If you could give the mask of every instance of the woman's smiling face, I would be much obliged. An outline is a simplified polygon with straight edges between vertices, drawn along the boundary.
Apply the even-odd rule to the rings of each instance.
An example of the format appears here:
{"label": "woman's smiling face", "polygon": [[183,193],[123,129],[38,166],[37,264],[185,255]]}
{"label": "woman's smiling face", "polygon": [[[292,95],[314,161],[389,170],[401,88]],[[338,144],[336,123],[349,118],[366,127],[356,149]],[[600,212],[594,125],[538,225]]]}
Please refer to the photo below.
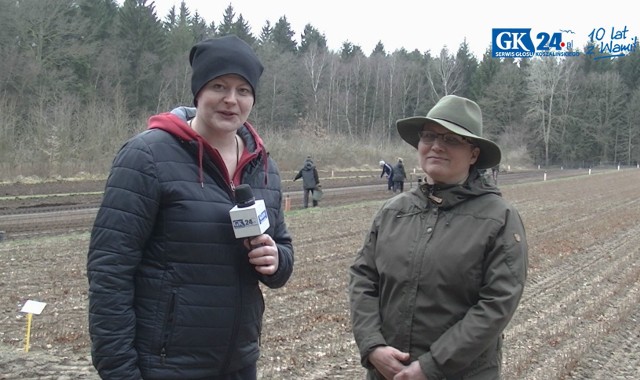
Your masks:
{"label": "woman's smiling face", "polygon": [[452,184],[459,183],[467,177],[470,166],[474,164],[477,160],[480,152],[479,148],[475,146],[467,139],[451,132],[439,124],[433,123],[427,123],[423,128],[417,150],[421,167],[428,177],[432,179],[435,184]]}

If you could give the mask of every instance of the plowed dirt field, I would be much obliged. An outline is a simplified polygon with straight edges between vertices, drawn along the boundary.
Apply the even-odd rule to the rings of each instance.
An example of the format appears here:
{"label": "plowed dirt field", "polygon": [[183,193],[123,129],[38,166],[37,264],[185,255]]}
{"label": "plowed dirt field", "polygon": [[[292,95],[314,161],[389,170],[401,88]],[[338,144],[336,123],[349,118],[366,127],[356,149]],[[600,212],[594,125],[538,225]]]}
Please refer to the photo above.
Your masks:
{"label": "plowed dirt field", "polygon": [[[527,175],[506,174],[500,177],[500,187],[505,197],[517,206],[525,222],[530,250],[530,270],[525,293],[520,308],[505,332],[504,379],[640,379],[640,168],[618,170],[549,172],[545,182],[540,171]],[[4,231],[4,241],[0,242],[0,380],[35,379],[99,379],[90,362],[87,314],[86,254],[90,227],[104,182],[86,183],[12,186],[0,184],[0,231]],[[293,276],[286,287],[275,290],[265,289],[266,310],[259,373],[260,379],[364,379],[350,329],[346,288],[348,280],[347,271],[382,200],[392,196],[376,172],[361,178],[323,181],[325,197],[318,208],[300,209],[299,182],[284,186],[292,204],[286,218],[294,240],[296,262]],[[48,303],[41,315],[33,315],[29,351],[25,353],[26,317],[20,310],[28,299]]]}

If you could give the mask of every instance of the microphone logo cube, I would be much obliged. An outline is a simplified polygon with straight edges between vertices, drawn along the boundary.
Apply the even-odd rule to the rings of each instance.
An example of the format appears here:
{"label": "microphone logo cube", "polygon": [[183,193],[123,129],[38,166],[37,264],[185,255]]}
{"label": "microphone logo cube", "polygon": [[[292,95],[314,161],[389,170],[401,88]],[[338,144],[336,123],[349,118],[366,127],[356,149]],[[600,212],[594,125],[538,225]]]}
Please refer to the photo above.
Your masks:
{"label": "microphone logo cube", "polygon": [[267,211],[263,200],[256,200],[254,205],[247,207],[241,208],[236,205],[230,211],[232,225],[236,238],[241,238],[257,236],[265,232],[270,227]]}
{"label": "microphone logo cube", "polygon": [[262,212],[259,216],[259,224],[265,223],[264,222],[266,219],[268,224],[268,216],[266,210],[266,209],[262,211]]}

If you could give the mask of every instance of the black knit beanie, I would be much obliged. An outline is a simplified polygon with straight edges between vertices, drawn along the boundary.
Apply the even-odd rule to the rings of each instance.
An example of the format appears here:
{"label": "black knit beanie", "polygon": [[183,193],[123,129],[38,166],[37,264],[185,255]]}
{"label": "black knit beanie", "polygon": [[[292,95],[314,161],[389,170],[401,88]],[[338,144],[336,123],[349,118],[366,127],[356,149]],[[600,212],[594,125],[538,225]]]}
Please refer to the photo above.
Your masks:
{"label": "black knit beanie", "polygon": [[196,105],[196,97],[200,90],[211,80],[226,74],[236,74],[242,76],[252,87],[255,104],[256,90],[259,79],[263,71],[263,66],[252,48],[244,41],[234,35],[227,35],[227,36],[201,41],[192,47],[189,58],[192,69],[191,87],[194,98],[194,105]]}

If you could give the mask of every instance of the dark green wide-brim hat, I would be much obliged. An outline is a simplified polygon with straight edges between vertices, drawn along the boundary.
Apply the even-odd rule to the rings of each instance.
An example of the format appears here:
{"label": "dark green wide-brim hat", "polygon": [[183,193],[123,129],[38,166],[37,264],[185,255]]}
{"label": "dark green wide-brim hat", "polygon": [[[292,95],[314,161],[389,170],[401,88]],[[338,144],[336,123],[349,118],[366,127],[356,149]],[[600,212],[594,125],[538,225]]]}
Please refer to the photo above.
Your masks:
{"label": "dark green wide-brim hat", "polygon": [[402,139],[417,149],[419,141],[419,133],[426,124],[435,123],[454,133],[469,139],[472,143],[480,148],[480,154],[475,165],[479,169],[485,169],[493,167],[499,164],[501,159],[501,151],[497,144],[492,141],[482,137],[483,127],[481,110],[477,103],[465,98],[454,95],[447,95],[440,99],[436,105],[430,110],[426,116],[418,116],[397,120],[396,125],[398,132]]}

